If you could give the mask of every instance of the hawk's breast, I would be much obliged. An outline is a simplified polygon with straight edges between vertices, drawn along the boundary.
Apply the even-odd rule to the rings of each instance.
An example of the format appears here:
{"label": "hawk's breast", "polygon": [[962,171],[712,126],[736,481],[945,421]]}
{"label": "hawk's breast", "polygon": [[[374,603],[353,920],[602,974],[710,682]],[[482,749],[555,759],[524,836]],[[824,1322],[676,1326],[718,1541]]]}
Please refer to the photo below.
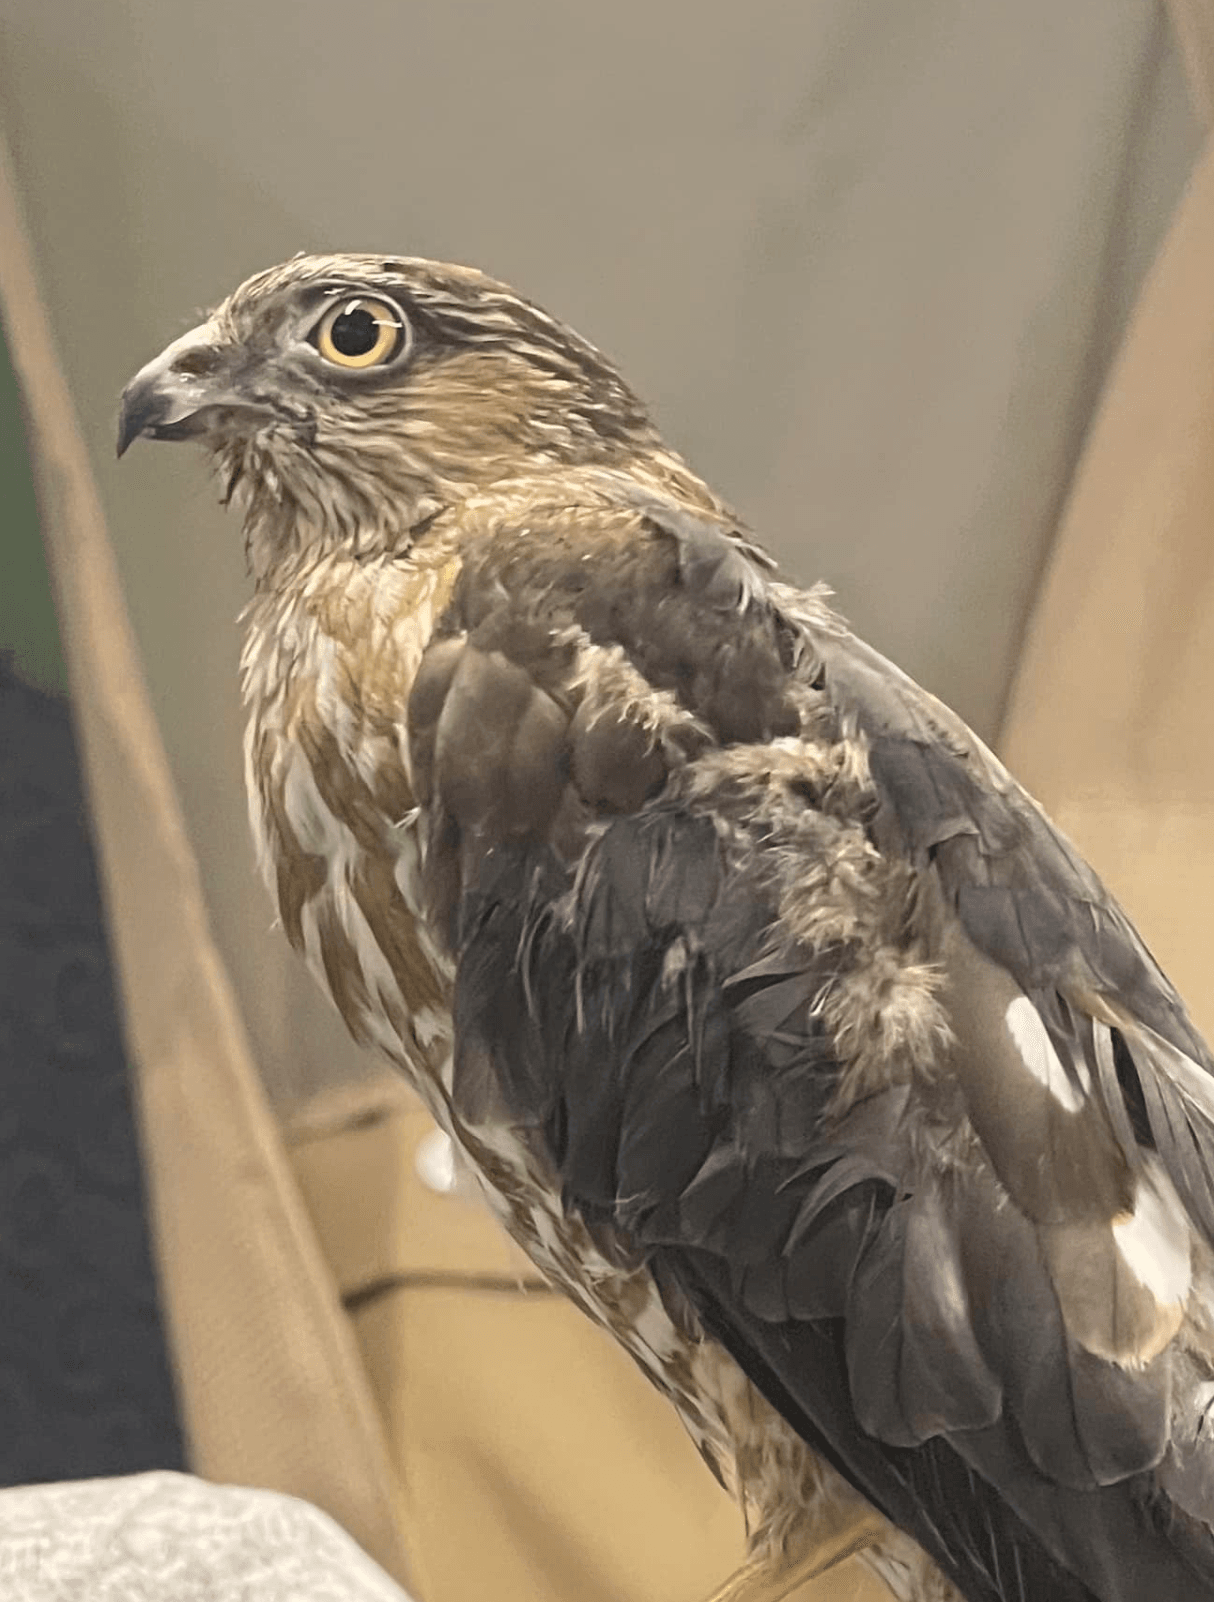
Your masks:
{"label": "hawk's breast", "polygon": [[248,718],[244,753],[250,817],[259,862],[286,934],[330,996],[356,1040],[383,1050],[432,1107],[450,1050],[450,964],[423,917],[417,815],[409,767],[406,710],[414,675],[458,571],[458,561],[358,560],[326,555],[300,571],[293,582],[257,596],[247,610],[242,675]]}

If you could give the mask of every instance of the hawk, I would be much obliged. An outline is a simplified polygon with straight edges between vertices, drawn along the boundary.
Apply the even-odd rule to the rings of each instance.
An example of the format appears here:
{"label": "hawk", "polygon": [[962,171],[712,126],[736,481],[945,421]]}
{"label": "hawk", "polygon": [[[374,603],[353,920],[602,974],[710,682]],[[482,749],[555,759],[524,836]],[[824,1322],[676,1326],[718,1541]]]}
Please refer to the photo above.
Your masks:
{"label": "hawk", "polygon": [[138,436],[202,441],[241,511],[253,585],[242,660],[249,801],[260,862],[285,929],[359,1041],[388,1055],[466,1155],[494,1209],[543,1272],[620,1341],[673,1403],[710,1466],[746,1510],[751,1558],[718,1596],[771,1602],[824,1562],[858,1546],[900,1599],[1156,1602],[1214,1596],[1214,1084],[1211,1057],[1173,988],[1098,878],[965,724],[846,629],[821,588],[793,588],[727,505],[668,447],[616,369],[585,340],[498,282],[466,268],[386,255],[303,256],[255,276],[136,375],[123,394],[119,451]]}

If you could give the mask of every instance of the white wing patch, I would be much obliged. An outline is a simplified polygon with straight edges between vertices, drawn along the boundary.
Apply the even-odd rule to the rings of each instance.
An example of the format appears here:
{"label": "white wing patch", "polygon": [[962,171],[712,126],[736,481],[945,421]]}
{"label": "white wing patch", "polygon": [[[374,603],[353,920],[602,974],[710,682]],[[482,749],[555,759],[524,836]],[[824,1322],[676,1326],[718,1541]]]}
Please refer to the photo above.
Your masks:
{"label": "white wing patch", "polygon": [[1067,1073],[1055,1050],[1048,1033],[1036,1009],[1027,997],[1019,996],[1009,1003],[1005,1015],[1006,1026],[1028,1070],[1067,1112],[1074,1113],[1080,1111],[1091,1088],[1090,1072],[1084,1062],[1077,1063],[1078,1087]]}
{"label": "white wing patch", "polygon": [[1157,1161],[1151,1161],[1138,1180],[1133,1213],[1113,1223],[1113,1234],[1121,1256],[1135,1278],[1163,1305],[1179,1304],[1187,1298],[1191,1282],[1191,1236],[1189,1222],[1180,1199],[1162,1167]]}
{"label": "white wing patch", "polygon": [[1214,1123],[1214,1075],[1144,1024],[1138,1024],[1137,1029],[1149,1042],[1153,1059],[1205,1118]]}

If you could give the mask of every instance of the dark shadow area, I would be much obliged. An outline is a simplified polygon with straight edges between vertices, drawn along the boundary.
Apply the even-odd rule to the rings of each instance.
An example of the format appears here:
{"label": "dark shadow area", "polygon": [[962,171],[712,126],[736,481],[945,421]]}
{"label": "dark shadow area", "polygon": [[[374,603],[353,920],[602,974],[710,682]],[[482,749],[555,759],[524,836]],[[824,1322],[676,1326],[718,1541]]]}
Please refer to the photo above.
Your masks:
{"label": "dark shadow area", "polygon": [[62,672],[14,387],[1,349],[6,384],[0,397],[4,561],[0,584],[10,581],[0,644],[0,1485],[183,1467],[183,1451],[157,1299],[124,1046],[74,736],[67,704],[18,675],[13,662],[52,684]]}

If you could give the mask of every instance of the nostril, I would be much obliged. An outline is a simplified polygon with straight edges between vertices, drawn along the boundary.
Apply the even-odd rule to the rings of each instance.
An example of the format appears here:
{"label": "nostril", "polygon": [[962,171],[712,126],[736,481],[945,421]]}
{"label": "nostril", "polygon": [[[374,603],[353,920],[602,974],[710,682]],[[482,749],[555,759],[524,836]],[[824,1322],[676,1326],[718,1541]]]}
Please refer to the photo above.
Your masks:
{"label": "nostril", "polygon": [[181,375],[193,377],[205,377],[211,375],[219,365],[219,355],[212,347],[201,346],[181,353],[172,363],[172,370]]}

